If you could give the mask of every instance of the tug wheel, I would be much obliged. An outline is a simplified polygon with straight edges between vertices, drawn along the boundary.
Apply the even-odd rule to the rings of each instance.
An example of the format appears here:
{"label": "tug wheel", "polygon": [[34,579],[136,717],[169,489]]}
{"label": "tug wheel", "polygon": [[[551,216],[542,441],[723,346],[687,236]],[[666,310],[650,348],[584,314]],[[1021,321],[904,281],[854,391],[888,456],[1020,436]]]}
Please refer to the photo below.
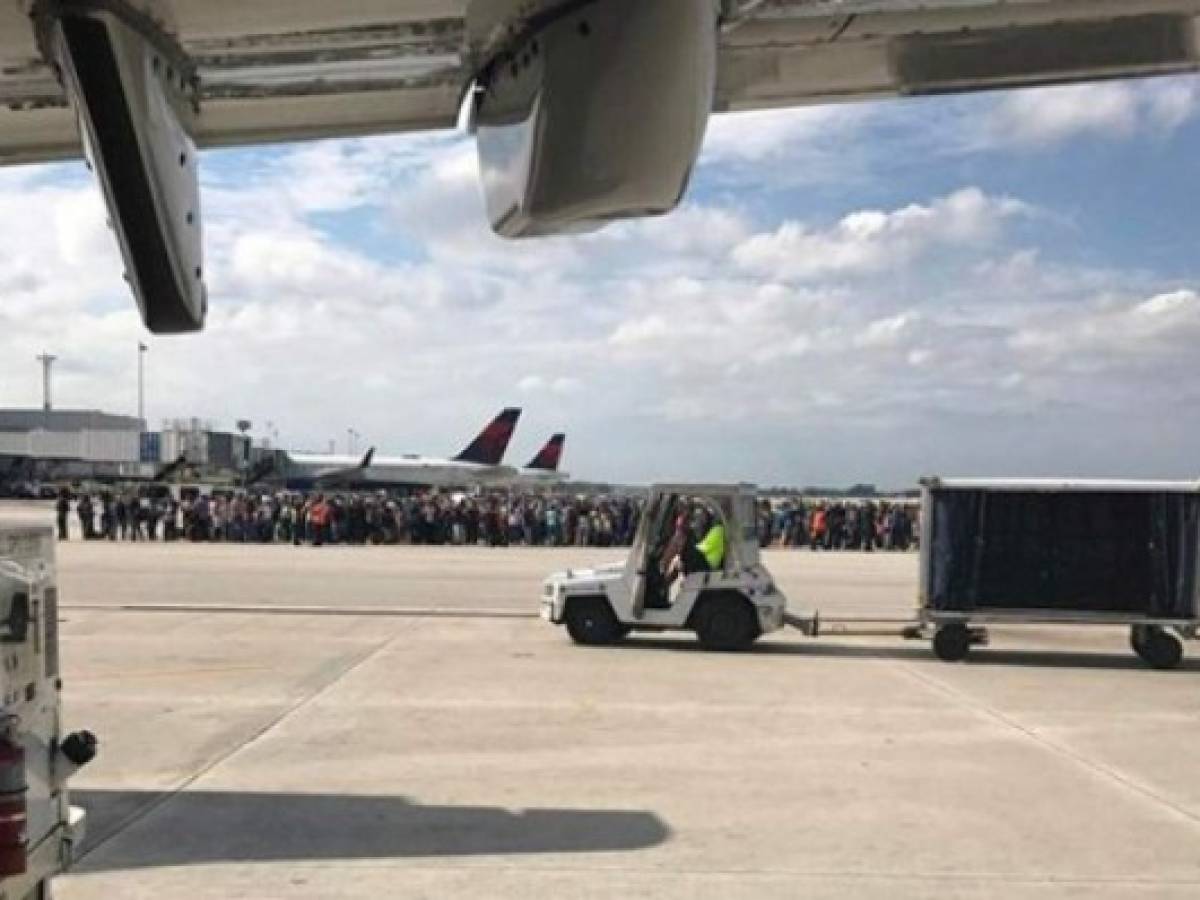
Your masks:
{"label": "tug wheel", "polygon": [[699,640],[704,649],[720,651],[742,651],[750,648],[761,634],[756,612],[749,602],[738,593],[724,592],[701,599],[702,606],[698,608],[695,620],[695,629]]}
{"label": "tug wheel", "polygon": [[618,621],[607,599],[600,597],[577,597],[569,600],[564,616],[564,620],[568,633],[574,642],[581,645],[596,646],[611,644],[625,637],[629,632],[629,628]]}

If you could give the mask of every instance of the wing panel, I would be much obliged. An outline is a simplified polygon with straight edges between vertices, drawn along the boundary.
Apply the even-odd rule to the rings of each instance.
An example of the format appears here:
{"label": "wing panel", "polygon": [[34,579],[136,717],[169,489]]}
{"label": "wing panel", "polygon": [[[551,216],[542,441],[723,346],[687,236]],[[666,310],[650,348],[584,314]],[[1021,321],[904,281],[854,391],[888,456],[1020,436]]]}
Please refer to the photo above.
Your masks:
{"label": "wing panel", "polygon": [[840,3],[769,2],[753,18],[726,34],[723,44],[716,103],[718,111],[776,107],[911,94],[953,92],[1161,74],[1195,70],[1200,62],[1196,36],[1199,0],[1019,0],[1011,3],[953,0],[924,4],[882,0]]}
{"label": "wing panel", "polygon": [[463,21],[469,0],[303,0],[173,0],[173,20],[185,42],[221,37],[269,36],[353,30],[388,24],[423,24],[444,20]]}
{"label": "wing panel", "polygon": [[0,3],[0,69],[6,70],[11,64],[36,59],[38,54],[35,38],[28,24],[29,19],[16,3]]}
{"label": "wing panel", "polygon": [[[268,103],[257,97],[229,98],[207,104],[196,136],[202,147],[211,147],[445,129],[454,127],[457,115],[458,86],[432,86],[419,89],[378,90],[354,93],[329,93],[272,98]],[[264,108],[269,105],[270,113],[264,116]]]}
{"label": "wing panel", "polygon": [[[722,34],[716,106],[720,110],[812,104],[837,100],[1185,71],[1197,66],[1196,16],[1200,16],[1200,0],[761,0],[735,0],[726,8],[744,12]],[[471,39],[464,18],[469,0],[143,0],[152,3],[166,27],[196,64],[201,80],[197,138],[205,146],[443,128],[455,122],[461,92],[471,72]],[[0,163],[77,156],[80,146],[58,82],[40,57],[30,22],[16,1],[0,0]],[[1091,47],[1106,40],[1113,49],[1132,48],[1100,60],[1079,49],[1085,31],[1068,27],[1072,23],[1090,23]],[[1159,17],[1160,33],[1123,31],[1137,17]],[[1005,31],[1025,29],[1029,39],[1005,44]]]}

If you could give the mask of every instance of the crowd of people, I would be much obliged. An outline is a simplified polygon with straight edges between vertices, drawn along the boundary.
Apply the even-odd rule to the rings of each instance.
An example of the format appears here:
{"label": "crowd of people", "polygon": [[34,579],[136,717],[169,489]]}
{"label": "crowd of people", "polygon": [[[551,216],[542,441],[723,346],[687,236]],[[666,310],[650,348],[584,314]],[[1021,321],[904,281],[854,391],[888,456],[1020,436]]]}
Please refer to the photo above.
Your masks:
{"label": "crowd of people", "polygon": [[920,504],[868,500],[846,501],[787,500],[773,503],[764,500],[760,505],[759,533],[765,544],[791,548],[807,547],[813,550],[907,551],[918,546]]}
{"label": "crowd of people", "polygon": [[[444,493],[399,497],[365,493],[315,494],[234,492],[152,497],[119,491],[58,497],[57,512],[60,538],[67,539],[72,513],[84,540],[312,544],[375,544],[622,547],[632,544],[644,502],[639,496],[586,497],[554,492],[461,494]],[[868,501],[762,500],[759,509],[758,531],[761,545],[818,550],[908,550],[916,545],[918,506]]]}
{"label": "crowd of people", "polygon": [[[97,497],[86,495],[76,498],[74,511],[84,540],[168,541],[315,544],[409,544],[430,545],[625,546],[632,542],[641,512],[641,500],[627,497],[592,498],[499,493],[479,495],[445,494],[391,498],[376,494],[266,494],[231,492],[206,495],[148,498],[134,494],[104,493]],[[58,502],[59,533],[65,538],[71,501],[64,496]]]}

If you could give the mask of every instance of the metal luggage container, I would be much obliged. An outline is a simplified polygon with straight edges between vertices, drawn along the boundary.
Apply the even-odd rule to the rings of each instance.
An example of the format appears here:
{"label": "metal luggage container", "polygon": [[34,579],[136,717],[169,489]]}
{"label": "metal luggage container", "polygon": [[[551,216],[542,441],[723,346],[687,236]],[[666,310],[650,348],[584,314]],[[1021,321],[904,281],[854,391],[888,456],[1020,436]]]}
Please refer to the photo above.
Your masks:
{"label": "metal luggage container", "polygon": [[934,652],[947,662],[965,659],[980,633],[971,627],[989,624],[1100,624],[1129,626],[1133,651],[1155,668],[1175,668],[1183,658],[1182,640],[1196,640],[1200,618],[1198,559],[1200,555],[1200,482],[1027,479],[929,479],[922,480],[920,611],[922,624],[934,629]]}

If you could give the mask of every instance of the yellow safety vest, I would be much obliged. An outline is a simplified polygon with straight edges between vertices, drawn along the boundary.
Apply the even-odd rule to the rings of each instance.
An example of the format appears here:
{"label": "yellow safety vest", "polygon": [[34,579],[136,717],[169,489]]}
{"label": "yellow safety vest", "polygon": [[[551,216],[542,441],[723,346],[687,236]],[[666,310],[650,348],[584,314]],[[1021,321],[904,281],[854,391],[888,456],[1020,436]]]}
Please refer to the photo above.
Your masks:
{"label": "yellow safety vest", "polygon": [[719,524],[713,526],[697,546],[698,550],[705,558],[711,570],[715,571],[722,568],[726,547],[726,535],[724,526]]}

